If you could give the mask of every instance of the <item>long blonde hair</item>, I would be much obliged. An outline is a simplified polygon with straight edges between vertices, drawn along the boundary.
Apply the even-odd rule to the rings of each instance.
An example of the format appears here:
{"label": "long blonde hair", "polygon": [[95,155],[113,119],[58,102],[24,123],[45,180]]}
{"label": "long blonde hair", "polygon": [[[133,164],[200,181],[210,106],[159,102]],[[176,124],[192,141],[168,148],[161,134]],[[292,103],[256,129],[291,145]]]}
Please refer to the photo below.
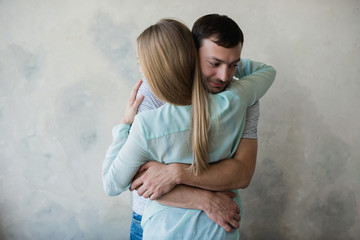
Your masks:
{"label": "long blonde hair", "polygon": [[200,174],[208,167],[209,137],[209,129],[210,123],[208,103],[208,92],[202,78],[198,57],[198,53],[191,32],[185,25],[178,21],[173,19],[162,19],[156,24],[151,26],[141,33],[137,40],[137,47],[139,63],[153,93],[160,99],[175,105],[183,106],[192,104],[191,133],[193,156],[193,162],[189,170],[196,174]]}

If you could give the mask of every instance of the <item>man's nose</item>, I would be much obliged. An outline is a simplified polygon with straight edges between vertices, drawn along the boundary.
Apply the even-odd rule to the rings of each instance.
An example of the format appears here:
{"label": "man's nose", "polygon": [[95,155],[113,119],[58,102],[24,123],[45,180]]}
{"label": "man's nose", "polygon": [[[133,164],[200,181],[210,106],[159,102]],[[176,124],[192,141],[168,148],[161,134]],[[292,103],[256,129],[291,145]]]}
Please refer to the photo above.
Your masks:
{"label": "man's nose", "polygon": [[227,82],[229,79],[229,68],[228,70],[227,66],[222,66],[222,67],[218,69],[217,78],[222,81],[225,82]]}

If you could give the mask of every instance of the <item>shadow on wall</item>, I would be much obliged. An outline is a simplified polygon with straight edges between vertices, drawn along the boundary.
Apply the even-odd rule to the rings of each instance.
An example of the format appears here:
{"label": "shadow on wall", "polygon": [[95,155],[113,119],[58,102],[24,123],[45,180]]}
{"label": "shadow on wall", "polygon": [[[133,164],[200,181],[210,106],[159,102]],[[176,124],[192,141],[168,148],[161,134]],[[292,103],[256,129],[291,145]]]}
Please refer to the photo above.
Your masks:
{"label": "shadow on wall", "polygon": [[257,174],[254,178],[248,191],[244,192],[242,194],[245,211],[244,223],[246,224],[247,228],[241,227],[241,239],[275,239],[279,240],[284,239],[288,239],[286,235],[281,233],[281,220],[285,212],[286,206],[289,200],[287,194],[289,186],[284,177],[283,169],[277,165],[277,162],[268,158],[261,161],[261,166],[258,165]]}
{"label": "shadow on wall", "polygon": [[322,120],[322,116],[311,101],[311,93],[306,89],[291,82],[292,86],[283,86],[276,95],[272,102],[266,104],[269,108],[261,108],[261,115],[266,116],[266,120],[260,120],[264,128],[259,137],[259,148],[266,156],[262,159],[258,159],[255,175],[249,188],[241,192],[245,211],[245,215],[241,227],[241,239],[354,239],[350,232],[351,229],[357,229],[355,225],[358,214],[356,207],[356,195],[352,186],[356,185],[356,179],[349,179],[345,168],[350,158],[350,148],[338,137],[334,135]]}

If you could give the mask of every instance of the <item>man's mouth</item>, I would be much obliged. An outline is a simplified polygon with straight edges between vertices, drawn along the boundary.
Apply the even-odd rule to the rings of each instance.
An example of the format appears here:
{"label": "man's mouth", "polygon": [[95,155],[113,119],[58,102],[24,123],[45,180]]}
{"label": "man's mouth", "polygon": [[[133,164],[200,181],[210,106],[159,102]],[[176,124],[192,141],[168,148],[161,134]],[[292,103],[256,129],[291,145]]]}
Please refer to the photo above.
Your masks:
{"label": "man's mouth", "polygon": [[225,87],[226,84],[224,83],[217,82],[211,81],[210,84],[211,86],[217,88],[221,88]]}

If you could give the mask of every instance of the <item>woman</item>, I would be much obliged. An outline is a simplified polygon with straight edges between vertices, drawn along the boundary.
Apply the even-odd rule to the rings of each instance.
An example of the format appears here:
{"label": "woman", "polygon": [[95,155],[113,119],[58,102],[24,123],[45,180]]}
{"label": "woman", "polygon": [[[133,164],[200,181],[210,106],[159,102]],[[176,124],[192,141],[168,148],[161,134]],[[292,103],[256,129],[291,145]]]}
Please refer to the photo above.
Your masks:
{"label": "woman", "polygon": [[[131,180],[141,165],[147,161],[154,160],[166,163],[179,162],[193,165],[188,170],[200,175],[207,167],[209,162],[230,158],[234,153],[239,142],[244,124],[246,108],[263,96],[273,81],[246,77],[232,83],[227,90],[216,95],[209,95],[201,76],[197,55],[197,51],[190,31],[186,26],[175,20],[165,19],[143,31],[137,40],[137,48],[140,67],[154,94],[161,100],[167,102],[162,107],[139,114],[135,119],[129,133],[131,117],[113,129],[114,140],[108,151],[103,166],[103,178],[105,191],[110,195],[117,195],[128,189]],[[208,218],[204,212],[197,210],[174,208],[161,205],[154,201],[148,201],[143,218],[144,239],[238,239],[238,231],[228,233]],[[235,199],[238,204],[240,199]]]}

